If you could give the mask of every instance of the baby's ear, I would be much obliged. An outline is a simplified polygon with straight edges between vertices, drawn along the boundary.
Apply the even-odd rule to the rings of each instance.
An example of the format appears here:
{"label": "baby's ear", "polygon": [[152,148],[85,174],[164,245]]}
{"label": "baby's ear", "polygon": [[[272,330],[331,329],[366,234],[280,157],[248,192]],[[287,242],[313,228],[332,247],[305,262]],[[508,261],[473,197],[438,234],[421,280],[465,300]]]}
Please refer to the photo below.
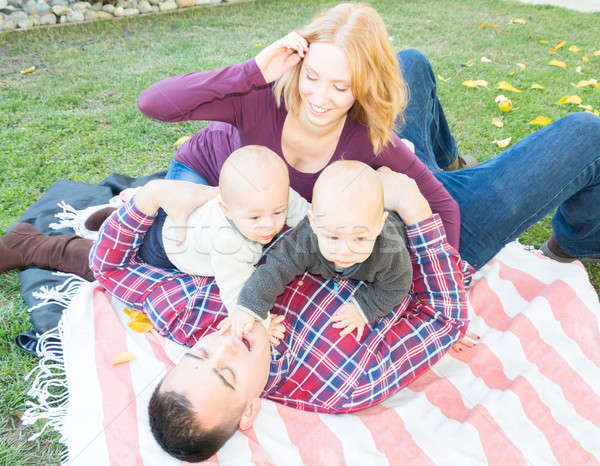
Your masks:
{"label": "baby's ear", "polygon": [[384,211],[382,215],[379,227],[379,231],[378,234],[380,234],[384,226],[385,222],[388,217],[389,213],[386,211]]}
{"label": "baby's ear", "polygon": [[221,199],[219,201],[219,206],[223,212],[225,216],[229,219],[231,219],[231,214],[229,208],[228,208],[226,203]]}
{"label": "baby's ear", "polygon": [[312,230],[315,235],[317,234],[316,224],[315,221],[314,216],[312,209],[307,212],[307,216],[309,220],[310,225]]}

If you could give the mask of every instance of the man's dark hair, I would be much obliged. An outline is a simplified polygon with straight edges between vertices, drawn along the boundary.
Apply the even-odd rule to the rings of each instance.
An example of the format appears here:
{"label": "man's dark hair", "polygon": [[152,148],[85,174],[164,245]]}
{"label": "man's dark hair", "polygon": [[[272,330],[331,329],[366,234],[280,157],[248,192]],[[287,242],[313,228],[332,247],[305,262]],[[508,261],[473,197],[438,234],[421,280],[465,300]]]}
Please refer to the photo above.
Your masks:
{"label": "man's dark hair", "polygon": [[160,392],[161,382],[155,389],[149,402],[148,411],[150,427],[155,439],[163,449],[173,457],[190,462],[198,462],[206,460],[215,454],[236,431],[243,409],[235,409],[222,424],[208,431],[204,429],[201,422],[198,418],[198,414],[185,395],[172,391]]}

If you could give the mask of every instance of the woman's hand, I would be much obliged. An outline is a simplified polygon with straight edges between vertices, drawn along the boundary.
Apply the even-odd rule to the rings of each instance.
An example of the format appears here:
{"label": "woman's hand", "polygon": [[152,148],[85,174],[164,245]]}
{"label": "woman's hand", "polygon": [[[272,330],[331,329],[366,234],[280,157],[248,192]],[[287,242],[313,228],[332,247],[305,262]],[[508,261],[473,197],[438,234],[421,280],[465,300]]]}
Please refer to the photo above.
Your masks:
{"label": "woman's hand", "polygon": [[173,221],[177,238],[181,244],[185,239],[187,227],[187,220],[192,211],[214,197],[218,194],[218,188],[198,184],[187,181],[173,180],[154,180],[147,183],[134,197],[134,203],[139,210],[146,215],[154,215],[161,206]]}
{"label": "woman's hand", "polygon": [[420,191],[415,181],[411,178],[403,174],[395,172],[387,167],[382,167],[377,170],[379,178],[383,185],[384,191],[384,204],[387,209],[397,212],[407,226],[416,224],[432,216],[433,214],[427,201]]}
{"label": "woman's hand", "polygon": [[307,40],[295,32],[292,32],[263,49],[255,58],[255,60],[267,83],[273,82],[278,79],[290,68],[297,64],[309,49]]}

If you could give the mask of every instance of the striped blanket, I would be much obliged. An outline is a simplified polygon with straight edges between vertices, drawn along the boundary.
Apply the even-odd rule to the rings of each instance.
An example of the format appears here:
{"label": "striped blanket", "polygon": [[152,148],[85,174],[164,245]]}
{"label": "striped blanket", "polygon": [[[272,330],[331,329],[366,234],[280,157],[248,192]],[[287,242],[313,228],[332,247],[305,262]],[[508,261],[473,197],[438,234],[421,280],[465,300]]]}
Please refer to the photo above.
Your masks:
{"label": "striped blanket", "polygon": [[[414,383],[380,405],[355,414],[324,415],[299,411],[266,400],[252,430],[237,433],[208,464],[271,464],[284,465],[345,464],[368,465],[391,464],[544,464],[587,465],[600,464],[600,303],[581,264],[560,264],[510,244],[475,277],[469,292],[470,330],[481,337],[478,345],[463,352],[450,352]],[[152,390],[164,373],[181,357],[185,349],[155,334],[131,332],[123,306],[95,284],[84,284],[73,298],[60,325],[69,398],[57,425],[68,448],[69,465],[172,465],[180,463],[163,453],[154,441],[148,427],[146,409]],[[137,357],[130,362],[112,366],[115,355],[127,350]]]}

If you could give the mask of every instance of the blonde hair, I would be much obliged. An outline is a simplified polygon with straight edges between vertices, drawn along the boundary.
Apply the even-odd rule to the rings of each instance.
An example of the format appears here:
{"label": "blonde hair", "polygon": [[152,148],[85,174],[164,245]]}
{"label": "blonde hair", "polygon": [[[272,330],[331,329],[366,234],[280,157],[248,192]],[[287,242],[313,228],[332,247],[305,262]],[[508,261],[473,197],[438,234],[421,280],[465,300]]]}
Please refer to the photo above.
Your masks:
{"label": "blonde hair", "polygon": [[[363,3],[345,3],[323,12],[314,17],[311,23],[297,31],[302,36],[310,43],[325,43],[335,45],[344,51],[352,69],[351,90],[356,101],[351,111],[351,117],[368,128],[375,155],[379,153],[389,143],[393,143],[392,131],[397,117],[403,122],[403,112],[407,99],[405,84],[400,74],[399,65],[382,18],[372,7]],[[288,112],[296,113],[301,103],[298,87],[302,61],[284,73],[273,90],[279,107],[282,95]]]}

